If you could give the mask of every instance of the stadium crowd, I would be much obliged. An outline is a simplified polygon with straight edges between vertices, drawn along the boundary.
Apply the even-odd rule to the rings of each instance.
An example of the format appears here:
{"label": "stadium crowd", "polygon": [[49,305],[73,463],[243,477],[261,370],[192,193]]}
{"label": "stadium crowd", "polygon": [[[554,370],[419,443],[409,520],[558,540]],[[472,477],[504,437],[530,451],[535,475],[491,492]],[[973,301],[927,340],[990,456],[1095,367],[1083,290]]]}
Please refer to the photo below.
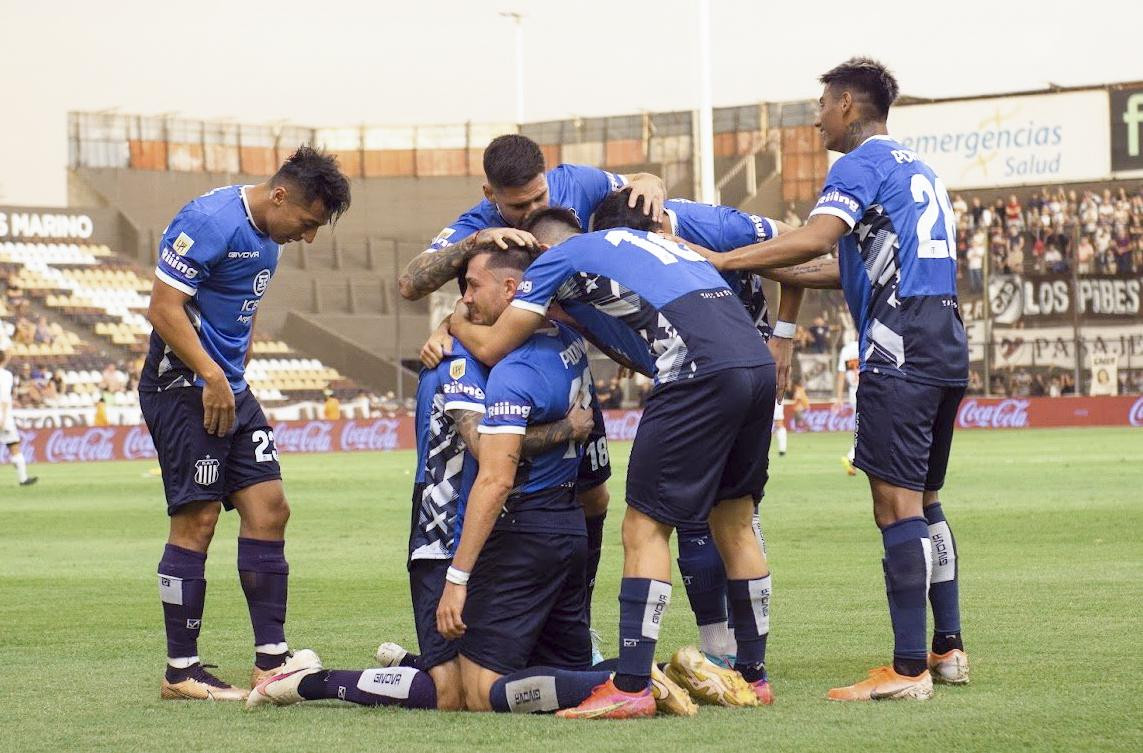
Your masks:
{"label": "stadium crowd", "polygon": [[1128,188],[1120,186],[1099,191],[1059,188],[1044,188],[1022,199],[1014,193],[989,205],[979,197],[954,196],[953,209],[957,216],[959,265],[962,278],[967,279],[971,293],[982,290],[984,262],[987,255],[993,272],[1016,274],[1065,274],[1074,271],[1079,273],[1128,274],[1143,270],[1143,187]]}

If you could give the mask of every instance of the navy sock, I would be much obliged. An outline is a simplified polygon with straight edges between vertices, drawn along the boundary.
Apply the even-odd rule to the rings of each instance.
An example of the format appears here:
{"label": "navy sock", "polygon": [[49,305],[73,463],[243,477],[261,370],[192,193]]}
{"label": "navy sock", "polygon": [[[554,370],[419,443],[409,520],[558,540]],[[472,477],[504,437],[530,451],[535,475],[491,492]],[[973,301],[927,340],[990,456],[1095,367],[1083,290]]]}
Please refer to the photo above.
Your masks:
{"label": "navy sock", "polygon": [[620,611],[618,667],[614,682],[618,689],[627,692],[641,692],[649,686],[651,669],[662,620],[671,597],[671,583],[645,578],[623,577],[621,581],[619,593]]}
{"label": "navy sock", "polygon": [[[271,541],[238,537],[238,567],[240,580],[247,602],[254,635],[254,642],[262,656],[263,669],[271,668],[281,663],[281,655],[275,658],[270,654],[282,654],[286,651],[284,627],[287,600],[289,567],[284,555],[284,541]],[[266,651],[262,648],[272,646],[282,651]]]}
{"label": "navy sock", "polygon": [[[959,643],[961,630],[958,585],[958,569],[956,543],[939,502],[923,509],[928,526],[932,549],[932,574],[929,595],[934,621],[933,635],[956,635],[955,641]],[[951,646],[958,649],[963,645]]]}
{"label": "navy sock", "polygon": [[771,578],[768,574],[762,578],[747,580],[732,579],[728,581],[728,593],[734,618],[737,653],[734,666],[749,683],[765,678],[765,652],[769,629],[769,614],[771,591]]}
{"label": "navy sock", "polygon": [[412,668],[397,667],[363,670],[322,670],[302,678],[297,691],[305,700],[336,699],[366,706],[399,706],[404,708],[431,709],[436,708],[436,690],[434,682],[429,674]]}
{"label": "navy sock", "polygon": [[678,529],[678,564],[690,605],[699,626],[727,622],[727,585],[724,565],[708,529],[704,525],[701,530],[692,532]]}
{"label": "navy sock", "polygon": [[885,552],[883,563],[890,615],[894,633],[894,664],[897,672],[914,676],[924,669],[927,656],[926,636],[927,596],[931,555],[927,523],[921,516],[900,520],[881,530]]}
{"label": "navy sock", "polygon": [[587,621],[590,626],[591,620],[591,605],[599,564],[601,558],[604,527],[606,512],[601,515],[586,518],[587,540],[588,553],[586,567],[587,597]]}
{"label": "navy sock", "polygon": [[173,545],[167,543],[158,567],[159,589],[163,610],[167,641],[167,654],[169,658],[186,658],[197,656],[197,640],[200,632],[206,592],[205,569],[206,554]]}
{"label": "navy sock", "polygon": [[491,686],[489,701],[495,712],[526,713],[545,712],[577,706],[590,695],[595,687],[607,681],[610,676],[610,672],[597,670],[581,671],[566,670],[544,666],[528,668],[502,677]]}

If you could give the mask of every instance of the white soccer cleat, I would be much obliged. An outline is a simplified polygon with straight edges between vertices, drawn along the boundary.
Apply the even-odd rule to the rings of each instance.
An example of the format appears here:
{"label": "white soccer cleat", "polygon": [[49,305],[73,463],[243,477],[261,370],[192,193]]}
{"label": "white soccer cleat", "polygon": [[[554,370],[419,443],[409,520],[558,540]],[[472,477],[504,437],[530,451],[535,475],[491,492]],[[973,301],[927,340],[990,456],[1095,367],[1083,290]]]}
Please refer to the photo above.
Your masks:
{"label": "white soccer cleat", "polygon": [[374,654],[374,657],[379,667],[393,667],[400,666],[402,662],[409,652],[397,643],[391,642],[386,642],[379,645]]}
{"label": "white soccer cleat", "polygon": [[320,659],[316,653],[307,648],[294,653],[279,670],[277,674],[265,679],[251,690],[246,700],[246,708],[251,709],[267,704],[288,705],[300,702],[304,700],[297,691],[302,678],[321,670],[323,667]]}
{"label": "white soccer cleat", "polygon": [[957,685],[969,684],[969,665],[965,652],[958,649],[953,649],[945,653],[941,654],[930,653],[928,657],[928,666],[934,682]]}

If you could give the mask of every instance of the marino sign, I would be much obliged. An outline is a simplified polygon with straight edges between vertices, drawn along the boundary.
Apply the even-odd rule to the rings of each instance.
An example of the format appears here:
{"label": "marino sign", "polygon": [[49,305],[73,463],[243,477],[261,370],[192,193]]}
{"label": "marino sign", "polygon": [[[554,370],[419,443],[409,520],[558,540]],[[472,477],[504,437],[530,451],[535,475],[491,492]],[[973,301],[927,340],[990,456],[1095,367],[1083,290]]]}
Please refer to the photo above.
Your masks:
{"label": "marino sign", "polygon": [[978,188],[1104,179],[1110,176],[1111,166],[1108,123],[1108,93],[1102,90],[1069,93],[989,98],[897,107],[890,112],[889,133],[936,171],[950,189]]}

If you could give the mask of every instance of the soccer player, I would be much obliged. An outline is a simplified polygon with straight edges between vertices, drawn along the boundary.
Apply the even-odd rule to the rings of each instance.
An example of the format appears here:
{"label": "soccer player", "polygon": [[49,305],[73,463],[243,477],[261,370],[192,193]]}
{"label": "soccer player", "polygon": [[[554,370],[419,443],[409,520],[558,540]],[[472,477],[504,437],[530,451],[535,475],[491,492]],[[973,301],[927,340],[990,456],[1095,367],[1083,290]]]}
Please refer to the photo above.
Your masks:
{"label": "soccer player", "polygon": [[[662,179],[647,173],[620,175],[589,166],[562,164],[548,171],[539,145],[523,135],[505,134],[492,140],[482,156],[486,180],[483,200],[439,232],[427,249],[411,261],[398,281],[401,295],[410,300],[418,299],[442,287],[457,276],[480,243],[490,241],[503,249],[515,244],[536,249],[535,238],[518,227],[530,212],[549,205],[570,208],[583,228],[600,202],[616,189],[630,185],[632,203],[642,197],[646,211],[658,219],[666,196]],[[606,483],[611,473],[603,415],[597,400],[593,400],[594,430],[585,449],[576,494],[587,515],[589,589],[593,588],[602,548],[603,530],[609,499]],[[437,331],[425,347],[438,360],[448,346],[447,331]]]}
{"label": "soccer player", "polygon": [[22,487],[30,486],[38,482],[38,477],[29,477],[27,473],[26,461],[22,451],[19,432],[15,424],[13,409],[14,402],[13,397],[14,376],[9,370],[3,367],[7,360],[7,335],[0,330],[0,334],[4,339],[4,348],[0,350],[0,441],[9,449],[9,460],[16,470],[18,484]]}
{"label": "soccer player", "polygon": [[161,698],[241,700],[248,692],[216,678],[201,664],[197,647],[206,592],[205,561],[221,508],[239,512],[238,570],[254,630],[255,656],[251,684],[282,666],[289,654],[284,629],[289,568],[284,553],[284,533],[290,511],[283,490],[273,432],[244,377],[257,309],[278,263],[282,244],[300,240],[312,243],[320,227],[336,220],[350,207],[350,188],[333,157],[302,145],[268,181],[256,185],[220,187],[190,202],[173,218],[162,239],[147,316],[154,328],[139,385],[140,406],[159,456],[171,531],[157,573],[166,629],[168,663],[161,687]]}
{"label": "soccer player", "polygon": [[[600,340],[614,339],[619,350],[632,344],[616,334],[621,328],[642,343],[644,359],[651,361],[656,383],[643,414],[631,456],[627,484],[628,506],[623,526],[625,564],[620,589],[620,639],[618,672],[576,708],[559,712],[568,717],[617,718],[652,715],[656,709],[649,683],[659,628],[671,594],[669,536],[674,527],[708,520],[725,565],[738,652],[734,670],[722,670],[728,692],[747,694],[740,705],[759,705],[756,687],[766,682],[761,657],[768,620],[769,587],[751,516],[765,483],[774,393],[774,362],[754,324],[723,279],[696,252],[652,233],[619,228],[583,235],[574,214],[550,207],[536,213],[527,226],[541,243],[552,246],[526,271],[510,308],[490,328],[466,320],[461,309],[450,318],[452,331],[482,362],[496,363],[540,328],[554,299]],[[690,667],[688,657],[677,654],[671,666],[679,671]],[[582,317],[573,310],[576,304],[590,308],[599,317]]]}
{"label": "soccer player", "polygon": [[[956,294],[955,220],[943,181],[914,153],[889,137],[886,126],[888,111],[898,92],[897,82],[881,63],[865,58],[854,58],[823,74],[818,123],[827,148],[844,154],[829,170],[823,191],[806,225],[770,241],[726,254],[708,254],[708,259],[722,270],[757,270],[801,264],[788,275],[808,286],[841,285],[859,333],[860,359],[854,465],[868,474],[876,521],[886,550],[883,562],[894,641],[893,663],[872,670],[868,679],[829,691],[832,700],[929,699],[933,681],[967,683],[968,667],[961,636],[955,544],[938,498],[946,470],[957,409],[967,384],[969,352]],[[931,652],[925,652],[926,592],[935,615]],[[840,242],[839,258],[814,260]]]}
{"label": "soccer player", "polygon": [[[857,395],[860,367],[860,352],[857,340],[849,339],[840,350],[838,361],[834,403],[835,409],[841,406],[844,393],[856,413]],[[855,454],[855,447],[852,443],[847,454],[842,457],[842,464],[848,475],[852,476],[856,475],[856,470],[853,465]]]}
{"label": "soccer player", "polygon": [[[666,201],[663,219],[657,222],[640,211],[639,202],[632,208],[628,199],[629,189],[622,189],[601,203],[593,218],[593,227],[596,231],[619,227],[669,234],[716,252],[725,253],[740,247],[767,240],[792,229],[789,225],[732,208],[681,200]],[[679,568],[698,627],[701,650],[713,661],[732,667],[736,650],[727,618],[726,576],[721,558],[710,537],[710,531],[705,521],[694,525],[679,526],[678,532]],[[801,288],[786,284],[781,285],[779,322],[771,328],[767,303],[760,274],[747,272],[723,274],[726,283],[737,295],[769,346],[777,366],[777,395],[784,391],[792,356],[792,338],[803,292]],[[780,453],[785,453],[784,425],[778,435]],[[767,704],[773,701],[772,690],[764,699]],[[755,527],[761,529],[755,512]],[[776,402],[775,415],[781,406]]]}

